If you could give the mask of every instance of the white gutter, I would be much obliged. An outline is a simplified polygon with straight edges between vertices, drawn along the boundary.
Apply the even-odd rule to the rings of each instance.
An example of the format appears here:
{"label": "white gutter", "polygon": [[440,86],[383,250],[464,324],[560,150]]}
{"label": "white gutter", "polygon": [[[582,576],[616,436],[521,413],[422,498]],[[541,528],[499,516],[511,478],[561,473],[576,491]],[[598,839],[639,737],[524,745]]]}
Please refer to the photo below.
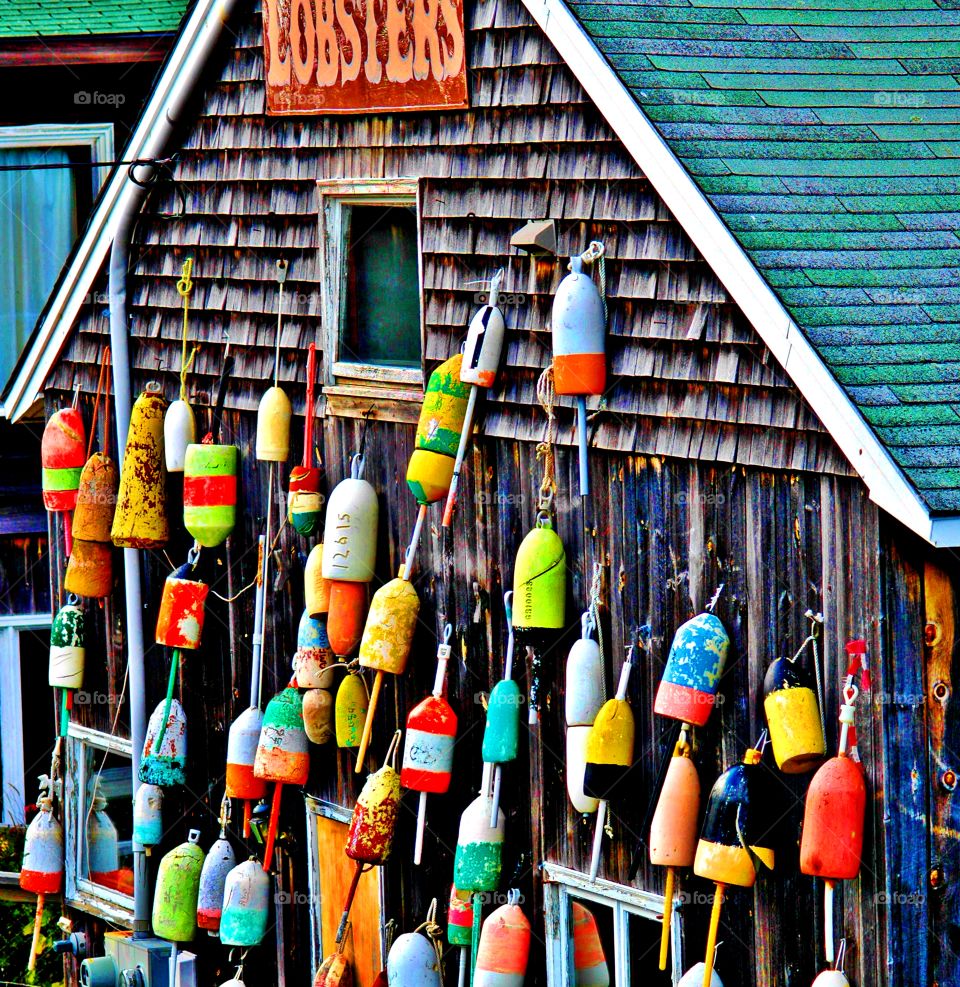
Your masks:
{"label": "white gutter", "polygon": [[926,505],[880,441],[703,194],[572,13],[561,0],[521,0],[527,8],[701,253],[868,487],[870,499],[907,527],[937,546],[960,546],[960,517],[932,519]]}
{"label": "white gutter", "polygon": [[[12,421],[20,420],[37,400],[52,369],[93,287],[124,214],[143,191],[128,179],[127,167],[120,166],[111,177],[59,288],[40,326],[31,348],[37,358],[25,361],[4,398],[0,413]],[[123,160],[155,158],[163,153],[171,131],[216,40],[235,0],[198,0],[177,40],[153,92],[123,153]]]}

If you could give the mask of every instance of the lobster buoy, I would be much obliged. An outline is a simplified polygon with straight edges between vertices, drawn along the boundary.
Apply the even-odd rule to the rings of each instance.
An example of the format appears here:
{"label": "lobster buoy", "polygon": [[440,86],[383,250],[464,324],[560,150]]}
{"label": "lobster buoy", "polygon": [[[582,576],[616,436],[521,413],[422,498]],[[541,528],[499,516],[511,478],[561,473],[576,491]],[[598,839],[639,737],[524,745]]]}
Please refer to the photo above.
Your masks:
{"label": "lobster buoy", "polygon": [[330,582],[322,576],[323,544],[318,544],[313,548],[308,556],[304,572],[304,594],[305,608],[310,617],[317,619],[329,612],[330,594]]}
{"label": "lobster buoy", "polygon": [[257,748],[254,765],[254,777],[270,782],[299,785],[306,784],[309,772],[309,757],[306,733],[304,727],[302,698],[296,688],[287,687],[270,700],[263,715],[263,723]]}
{"label": "lobster buoy", "polygon": [[295,531],[307,537],[319,530],[323,509],[323,498],[321,492],[321,470],[317,467],[297,465],[291,471],[289,482],[288,511],[288,518]]}
{"label": "lobster buoy", "polygon": [[[683,975],[678,983],[678,987],[702,987],[706,970],[706,966],[703,962],[699,962]],[[711,969],[710,972],[709,987],[723,987],[723,983],[715,971]]]}
{"label": "lobster buoy", "polygon": [[276,385],[269,388],[262,397],[258,408],[255,452],[257,460],[271,462],[284,462],[289,458],[292,405],[284,390]]}
{"label": "lobster buoy", "polygon": [[496,890],[500,877],[505,827],[505,815],[500,809],[495,827],[490,825],[492,797],[489,792],[491,780],[490,766],[485,763],[480,794],[464,809],[460,820],[454,865],[454,883],[458,889],[466,893],[491,892]]}
{"label": "lobster buoy", "polygon": [[368,697],[365,684],[361,675],[348,673],[342,679],[335,698],[335,725],[336,743],[339,748],[351,748],[359,746],[368,708]]}
{"label": "lobster buoy", "polygon": [[297,687],[302,689],[329,688],[333,682],[333,655],[330,647],[325,623],[318,619],[312,618],[305,609],[298,624],[297,648],[294,665],[296,672]]}
{"label": "lobster buoy", "polygon": [[158,871],[153,905],[152,920],[154,935],[176,942],[191,941],[195,936],[197,920],[197,905],[204,854],[198,843],[200,836],[199,830],[190,830],[186,841],[169,852],[162,858]]}
{"label": "lobster buoy", "polygon": [[212,548],[221,545],[233,532],[237,517],[239,449],[234,445],[204,443],[189,445],[186,450],[184,472],[184,526],[202,547]]}
{"label": "lobster buoy", "polygon": [[586,815],[597,811],[599,801],[584,794],[583,785],[586,763],[587,744],[591,728],[604,702],[604,675],[599,644],[591,636],[595,628],[594,616],[588,611],[581,616],[581,637],[572,646],[567,659],[565,672],[566,780],[568,796],[576,811]]}
{"label": "lobster buoy", "polygon": [[77,503],[81,475],[86,459],[86,435],[81,414],[76,408],[66,408],[55,412],[45,425],[41,443],[42,491],[45,509],[52,512],[72,511]]}
{"label": "lobster buoy", "polygon": [[610,975],[595,918],[589,910],[577,902],[572,901],[572,912],[574,957],[574,984],[578,987],[610,987]]}
{"label": "lobster buoy", "polygon": [[525,536],[518,550],[514,570],[513,589],[514,593],[513,624],[518,631],[534,631],[548,629],[563,629],[565,622],[566,585],[566,561],[564,547],[546,512],[540,512],[534,529]]}
{"label": "lobster buoy", "polygon": [[258,945],[267,933],[269,914],[270,878],[255,858],[251,858],[231,870],[227,876],[224,889],[223,905],[220,923],[220,940],[226,946],[252,947]]}
{"label": "lobster buoy", "polygon": [[38,802],[38,811],[26,830],[19,884],[21,889],[35,894],[37,899],[28,971],[34,971],[40,950],[40,939],[46,894],[60,894],[63,885],[64,863],[64,836],[61,824],[53,813],[52,782],[48,776],[41,775]]}
{"label": "lobster buoy", "polygon": [[196,650],[200,644],[205,614],[205,603],[210,587],[204,582],[190,578],[194,566],[188,563],[175,570],[167,576],[164,584],[158,616],[155,637],[157,644],[174,649]]}
{"label": "lobster buoy", "polygon": [[529,958],[531,935],[531,925],[518,904],[519,892],[511,891],[507,903],[496,909],[483,923],[473,981],[473,987],[523,987]]}
{"label": "lobster buoy", "polygon": [[242,712],[231,725],[228,736],[225,788],[227,797],[253,801],[263,798],[267,789],[266,782],[254,775],[254,765],[263,723],[263,715],[258,707],[251,707]]}
{"label": "lobster buoy", "polygon": [[699,814],[700,788],[699,776],[691,758],[691,745],[683,733],[676,745],[668,765],[651,824],[649,847],[650,862],[667,868],[660,957],[660,970],[666,969],[673,910],[675,870],[694,866],[697,844],[697,826]]}
{"label": "lobster buoy", "polygon": [[86,824],[86,840],[87,872],[91,881],[99,885],[119,890],[121,877],[119,851],[119,841],[117,828],[106,811],[107,802],[97,785]]}
{"label": "lobster buoy", "polygon": [[458,983],[459,987],[465,987],[470,963],[470,950],[472,943],[472,929],[474,921],[473,901],[470,895],[459,891],[455,886],[451,886],[447,918],[447,939],[450,946],[458,947],[460,972]]}
{"label": "lobster buoy", "polygon": [[770,665],[764,679],[764,709],[775,759],[779,769],[788,774],[804,773],[812,770],[824,760],[826,745],[817,696],[794,661],[786,658],[777,658]]}
{"label": "lobster buoy", "polygon": [[116,509],[111,530],[112,542],[119,547],[142,549],[162,548],[169,539],[169,524],[166,512],[166,488],[163,452],[163,418],[166,405],[158,384],[151,382],[133,405],[125,451],[122,463]]}
{"label": "lobster buoy", "polygon": [[418,932],[401,934],[394,942],[389,953],[387,963],[387,980],[389,987],[442,987],[440,964],[435,947],[432,942]]}
{"label": "lobster buoy", "polygon": [[327,631],[330,647],[338,657],[345,658],[353,654],[360,644],[368,610],[368,583],[354,582],[329,581],[329,610],[327,622]]}
{"label": "lobster buoy", "polygon": [[352,969],[347,958],[342,952],[338,951],[327,957],[318,969],[313,981],[313,987],[353,987],[354,979]]}
{"label": "lobster buoy", "polygon": [[168,707],[167,701],[161,701],[154,710],[149,720],[140,764],[139,777],[143,783],[166,787],[184,784],[187,752],[187,720],[183,709],[178,699],[172,699]]}
{"label": "lobster buoy", "polygon": [[322,575],[325,579],[349,582],[369,582],[374,577],[378,518],[378,501],[376,492],[371,484],[362,477],[365,457],[358,455],[353,458],[350,477],[343,480],[335,487],[328,500],[324,532],[322,558]]}
{"label": "lobster buoy", "polygon": [[83,609],[74,604],[67,604],[59,609],[51,625],[48,680],[51,687],[66,689],[79,689],[82,685],[85,660],[85,621]]}
{"label": "lobster buoy", "polygon": [[470,386],[461,381],[462,355],[458,354],[439,365],[432,373],[427,385],[416,434],[416,447],[410,459],[406,476],[407,482],[417,501],[422,505],[444,499],[449,491],[470,394]]}
{"label": "lobster buoy", "polygon": [[570,272],[558,286],[552,309],[552,332],[554,383],[556,395],[572,395],[577,397],[580,476],[580,494],[585,497],[589,492],[589,478],[587,460],[587,431],[586,396],[603,395],[606,382],[606,360],[605,351],[606,317],[603,300],[592,278],[583,269],[584,255],[570,258]]}
{"label": "lobster buoy", "polygon": [[679,627],[675,634],[655,700],[655,713],[697,726],[705,725],[714,706],[717,690],[729,649],[729,638],[720,620],[711,613],[700,613]]}
{"label": "lobster buoy", "polygon": [[170,404],[165,413],[163,430],[165,463],[168,472],[184,472],[187,447],[196,442],[196,419],[191,405],[186,400],[178,399]]}
{"label": "lobster buoy", "polygon": [[727,884],[748,888],[755,884],[759,862],[772,871],[775,861],[774,849],[771,845],[772,827],[767,824],[770,817],[772,796],[769,790],[764,790],[765,774],[760,766],[761,754],[759,750],[751,748],[746,751],[743,762],[730,768],[719,777],[711,790],[694,862],[694,873],[698,876],[713,881],[716,886],[710,920],[702,982],[703,987],[710,987],[722,904]]}
{"label": "lobster buoy", "polygon": [[87,461],[81,473],[72,526],[73,544],[64,579],[64,591],[86,598],[103,598],[111,594],[113,587],[112,548],[110,531],[114,513],[119,477],[115,464],[109,457],[96,452]]}
{"label": "lobster buoy", "polygon": [[850,987],[850,982],[843,972],[839,970],[827,970],[820,973],[813,983],[813,987]]}
{"label": "lobster buoy", "polygon": [[164,832],[162,817],[162,798],[163,790],[159,786],[147,784],[139,784],[134,801],[132,838],[134,843],[143,847],[146,854],[150,855],[152,848],[161,842]]}
{"label": "lobster buoy", "polygon": [[333,720],[334,714],[332,694],[327,690],[320,688],[306,690],[302,697],[304,726],[309,741],[315,744],[321,745],[326,743],[333,738],[334,732]]}
{"label": "lobster buoy", "polygon": [[515,646],[515,640],[512,615],[513,591],[508,591],[504,596],[504,605],[508,634],[503,677],[493,688],[488,699],[481,754],[484,764],[493,764],[493,792],[490,821],[491,826],[495,826],[498,815],[502,782],[503,764],[515,760],[519,750],[519,731],[520,711],[523,699],[519,686],[512,678]]}
{"label": "lobster buoy", "polygon": [[212,845],[205,858],[201,872],[198,894],[197,917],[197,926],[212,935],[218,935],[221,922],[226,881],[229,874],[237,865],[236,857],[231,844],[225,837],[225,831],[221,829],[220,837]]}

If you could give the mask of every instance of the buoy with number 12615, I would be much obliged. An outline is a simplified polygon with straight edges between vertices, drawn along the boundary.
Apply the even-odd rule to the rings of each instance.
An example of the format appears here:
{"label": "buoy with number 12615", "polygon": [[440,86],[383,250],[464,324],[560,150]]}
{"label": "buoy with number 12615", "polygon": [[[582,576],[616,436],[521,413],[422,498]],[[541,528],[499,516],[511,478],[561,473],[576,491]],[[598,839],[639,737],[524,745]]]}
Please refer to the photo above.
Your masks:
{"label": "buoy with number 12615", "polygon": [[328,500],[322,551],[322,575],[324,579],[367,583],[374,577],[378,518],[378,499],[373,486],[363,478],[364,456],[357,455],[352,458],[350,476],[336,485]]}

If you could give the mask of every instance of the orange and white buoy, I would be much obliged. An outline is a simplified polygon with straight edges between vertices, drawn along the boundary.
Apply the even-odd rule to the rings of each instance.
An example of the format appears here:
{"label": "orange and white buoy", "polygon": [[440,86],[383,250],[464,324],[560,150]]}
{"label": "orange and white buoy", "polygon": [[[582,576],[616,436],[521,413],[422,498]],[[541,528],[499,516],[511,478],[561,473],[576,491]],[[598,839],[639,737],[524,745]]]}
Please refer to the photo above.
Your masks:
{"label": "orange and white buoy", "polygon": [[610,987],[610,974],[595,918],[589,910],[574,899],[571,904],[573,932],[575,984],[579,987]]}
{"label": "orange and white buoy", "polygon": [[64,863],[64,836],[62,826],[53,811],[53,796],[54,782],[46,775],[41,775],[40,780],[39,810],[27,829],[19,883],[22,889],[37,895],[35,918],[28,970],[32,972],[36,969],[36,960],[40,950],[40,935],[46,894],[60,894],[63,885]]}
{"label": "orange and white buoy", "polygon": [[531,937],[531,925],[519,905],[519,891],[511,890],[508,895],[508,903],[500,907],[490,914],[483,924],[474,972],[473,987],[523,987],[529,960]]}

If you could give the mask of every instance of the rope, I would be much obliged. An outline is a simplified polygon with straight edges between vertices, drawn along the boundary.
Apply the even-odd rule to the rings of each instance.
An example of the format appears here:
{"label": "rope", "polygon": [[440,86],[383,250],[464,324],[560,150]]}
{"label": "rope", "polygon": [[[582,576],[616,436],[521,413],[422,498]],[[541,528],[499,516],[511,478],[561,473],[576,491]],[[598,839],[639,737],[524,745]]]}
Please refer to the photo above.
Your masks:
{"label": "rope", "polygon": [[818,710],[823,738],[826,739],[825,706],[824,693],[819,653],[817,642],[820,626],[823,622],[822,614],[815,613],[811,610],[807,610],[804,615],[810,620],[811,626],[810,632],[792,658],[788,659],[791,664],[796,663],[809,645],[813,653],[813,662],[818,703]]}
{"label": "rope", "polygon": [[183,299],[182,349],[180,379],[180,400],[186,403],[188,399],[186,384],[188,374],[199,348],[195,346],[188,359],[188,327],[189,297],[193,289],[193,283],[191,278],[193,262],[193,257],[188,257],[184,262],[181,279],[177,283],[177,292]]}
{"label": "rope", "polygon": [[279,287],[278,296],[276,341],[274,375],[274,386],[278,387],[279,375],[280,345],[282,328],[284,283],[287,275],[288,263],[285,259],[277,260],[277,279]]}
{"label": "rope", "polygon": [[442,942],[445,931],[436,923],[437,899],[433,898],[425,920],[415,929],[415,933],[423,932],[433,947],[436,955],[441,982],[443,979],[443,949]]}
{"label": "rope", "polygon": [[103,449],[105,455],[109,441],[109,405],[111,349],[108,345],[104,350],[97,387],[86,454],[86,459],[90,458],[92,450],[101,398],[104,402],[104,418]]}
{"label": "rope", "polygon": [[[223,596],[211,588],[210,593],[222,602],[233,603],[252,588],[262,584],[263,578],[262,570],[263,564],[262,550],[258,547],[258,553],[257,574],[252,580],[231,596]],[[288,523],[289,518],[284,518],[272,542],[268,551],[274,552]],[[170,567],[174,568],[172,562]]]}
{"label": "rope", "polygon": [[[547,500],[551,503],[557,488],[555,480],[555,458],[553,448],[556,442],[557,430],[557,421],[554,409],[556,395],[554,383],[554,371],[552,363],[542,373],[537,381],[536,390],[537,399],[547,417],[547,427],[544,440],[536,446],[536,459],[543,462],[543,475],[539,490],[541,503],[540,508],[544,509],[543,501]],[[549,503],[545,506],[548,510]]]}
{"label": "rope", "polygon": [[[596,632],[600,658],[601,668],[605,668],[605,652],[602,628],[600,617],[600,612],[603,566],[602,563],[596,562],[590,592],[589,612]],[[604,699],[606,699],[606,684],[604,679],[603,689]]]}

